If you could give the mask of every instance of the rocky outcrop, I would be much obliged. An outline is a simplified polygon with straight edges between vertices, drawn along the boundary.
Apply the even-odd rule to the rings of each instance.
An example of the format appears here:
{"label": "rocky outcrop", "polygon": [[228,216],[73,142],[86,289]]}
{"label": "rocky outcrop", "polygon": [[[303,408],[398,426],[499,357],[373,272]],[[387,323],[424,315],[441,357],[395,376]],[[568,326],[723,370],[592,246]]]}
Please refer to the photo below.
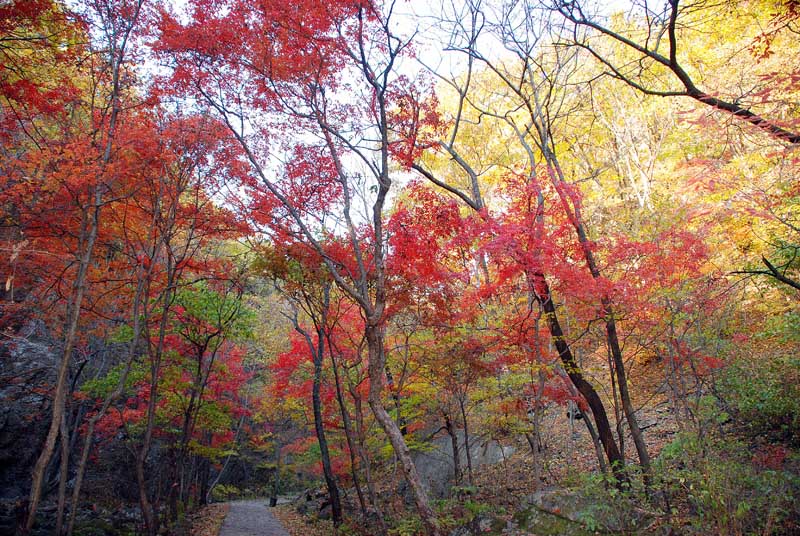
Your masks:
{"label": "rocky outcrop", "polygon": [[18,335],[4,339],[0,344],[0,499],[12,499],[27,495],[31,472],[49,424],[46,417],[49,413],[50,398],[47,393],[55,380],[56,353],[52,344],[41,332],[43,328],[36,323],[29,323]]}
{"label": "rocky outcrop", "polygon": [[[449,436],[444,435],[434,439],[427,450],[413,453],[412,456],[423,484],[432,497],[443,498],[447,496],[453,483],[454,473],[453,453],[451,440]],[[513,454],[515,448],[508,446],[503,446],[495,440],[482,441],[478,438],[471,438],[470,452],[474,471],[483,465],[492,465],[500,462]],[[467,461],[466,452],[464,448],[464,436],[463,431],[458,431],[458,439],[460,447],[460,465],[465,474],[467,470]]]}

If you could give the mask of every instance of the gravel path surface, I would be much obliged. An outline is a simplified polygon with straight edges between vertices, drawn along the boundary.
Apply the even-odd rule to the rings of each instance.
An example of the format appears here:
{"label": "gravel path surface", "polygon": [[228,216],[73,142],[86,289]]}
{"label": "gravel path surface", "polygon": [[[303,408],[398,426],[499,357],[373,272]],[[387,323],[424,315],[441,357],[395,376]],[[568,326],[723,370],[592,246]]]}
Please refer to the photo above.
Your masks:
{"label": "gravel path surface", "polygon": [[269,510],[267,500],[248,500],[231,502],[229,512],[222,525],[219,536],[289,536],[289,534],[279,521],[275,519]]}

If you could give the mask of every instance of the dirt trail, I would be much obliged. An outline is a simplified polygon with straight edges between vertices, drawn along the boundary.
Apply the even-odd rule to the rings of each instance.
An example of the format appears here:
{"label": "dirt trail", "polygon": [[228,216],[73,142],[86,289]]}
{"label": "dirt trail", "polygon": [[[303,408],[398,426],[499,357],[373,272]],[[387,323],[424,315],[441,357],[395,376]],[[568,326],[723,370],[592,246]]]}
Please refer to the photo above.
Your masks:
{"label": "dirt trail", "polygon": [[289,536],[289,534],[280,522],[274,518],[267,505],[267,500],[248,500],[231,502],[229,511],[223,523],[219,536]]}

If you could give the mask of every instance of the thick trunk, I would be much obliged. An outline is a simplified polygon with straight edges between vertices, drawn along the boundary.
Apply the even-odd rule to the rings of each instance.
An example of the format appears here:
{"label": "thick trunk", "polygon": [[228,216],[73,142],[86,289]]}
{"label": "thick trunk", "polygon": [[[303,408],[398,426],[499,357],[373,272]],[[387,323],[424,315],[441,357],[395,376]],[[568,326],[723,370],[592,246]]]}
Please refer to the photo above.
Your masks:
{"label": "thick trunk", "polygon": [[413,496],[418,514],[422,520],[426,534],[430,536],[439,536],[441,533],[434,513],[430,506],[428,498],[410,454],[408,447],[397,424],[388,413],[383,405],[381,394],[383,386],[383,376],[385,368],[385,359],[383,349],[383,342],[379,327],[375,325],[367,325],[365,332],[368,344],[370,385],[369,392],[369,405],[376,419],[386,434],[399,461],[405,477]]}
{"label": "thick trunk", "polygon": [[539,295],[541,304],[546,317],[550,334],[566,372],[574,386],[586,401],[593,413],[597,427],[598,434],[607,458],[615,476],[622,482],[626,479],[624,471],[624,461],[617,445],[602,401],[594,388],[584,377],[567,343],[546,281],[543,276],[538,275],[538,284],[541,289]]}
{"label": "thick trunk", "polygon": [[[610,351],[614,366],[614,370],[625,417],[630,429],[641,465],[647,481],[650,471],[650,459],[641,429],[638,424],[628,388],[627,376],[625,372],[625,365],[619,341],[612,302],[608,295],[603,295],[601,299],[602,312],[605,322],[607,343]],[[594,279],[599,279],[601,274],[593,253],[579,205],[573,202],[561,186],[565,184],[564,176],[555,154],[548,150],[545,155],[549,164],[548,169],[564,208],[576,232],[588,269]]]}

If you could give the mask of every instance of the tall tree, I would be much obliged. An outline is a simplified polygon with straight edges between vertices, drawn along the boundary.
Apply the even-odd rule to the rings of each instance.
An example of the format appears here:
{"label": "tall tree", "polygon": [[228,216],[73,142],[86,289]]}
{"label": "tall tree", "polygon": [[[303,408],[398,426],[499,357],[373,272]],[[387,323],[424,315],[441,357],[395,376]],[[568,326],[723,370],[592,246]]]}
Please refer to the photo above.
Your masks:
{"label": "tall tree", "polygon": [[[409,43],[396,37],[390,29],[394,5],[355,4],[348,2],[304,5],[303,10],[277,2],[251,6],[234,2],[228,6],[195,5],[192,23],[182,28],[174,18],[164,18],[163,47],[176,53],[176,79],[211,107],[225,122],[241,144],[256,180],[248,186],[255,192],[264,192],[255,216],[278,232],[308,244],[322,257],[338,287],[358,304],[366,321],[364,331],[369,356],[370,408],[391,442],[413,494],[417,509],[428,534],[439,534],[439,528],[399,427],[384,407],[382,396],[386,361],[384,334],[387,293],[385,207],[392,184],[392,118],[388,110],[396,96],[394,89],[402,80],[395,69]],[[264,142],[273,128],[289,127],[309,133],[317,142],[287,148],[290,160],[281,181],[272,177],[271,164]],[[332,222],[343,234],[336,240],[324,243],[318,236],[333,232]],[[336,91],[347,88],[350,102],[343,104]],[[365,215],[358,214],[360,202],[367,206]]]}

